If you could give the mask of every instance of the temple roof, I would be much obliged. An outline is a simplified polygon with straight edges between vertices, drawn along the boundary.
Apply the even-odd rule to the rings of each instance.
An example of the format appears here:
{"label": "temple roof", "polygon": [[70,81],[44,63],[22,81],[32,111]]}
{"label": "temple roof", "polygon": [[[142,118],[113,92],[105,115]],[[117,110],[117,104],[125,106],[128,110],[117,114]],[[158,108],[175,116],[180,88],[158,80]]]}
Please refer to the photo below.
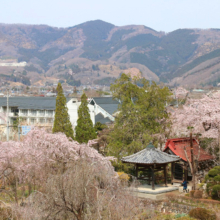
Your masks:
{"label": "temple roof", "polygon": [[[180,138],[168,139],[166,143],[164,151],[168,152],[169,148],[172,152],[172,153],[180,157],[182,160],[187,161],[186,154],[185,156],[184,148],[186,148],[186,152],[189,159],[191,162],[190,142],[190,138],[186,137],[187,138]],[[214,158],[212,155],[208,154],[205,150],[201,148],[199,150],[199,145],[198,141],[194,138],[193,139],[193,154],[197,157],[200,150],[200,154],[198,160],[198,161],[202,161],[213,160]]]}
{"label": "temple roof", "polygon": [[171,155],[170,155],[157,149],[150,143],[146,148],[132,155],[125,157],[121,158],[122,162],[126,163],[141,164],[164,164],[177,161],[181,160],[179,156]]}

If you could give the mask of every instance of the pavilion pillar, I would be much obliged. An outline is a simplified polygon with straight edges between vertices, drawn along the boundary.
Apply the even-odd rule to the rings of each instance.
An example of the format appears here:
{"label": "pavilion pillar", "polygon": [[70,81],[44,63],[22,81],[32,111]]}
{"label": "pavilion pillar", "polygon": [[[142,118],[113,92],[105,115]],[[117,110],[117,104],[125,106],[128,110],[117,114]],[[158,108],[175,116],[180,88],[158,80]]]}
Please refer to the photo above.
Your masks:
{"label": "pavilion pillar", "polygon": [[175,180],[175,169],[176,163],[174,161],[173,168],[173,177]]}
{"label": "pavilion pillar", "polygon": [[167,164],[164,164],[164,175],[165,185],[167,188]]}
{"label": "pavilion pillar", "polygon": [[138,164],[136,164],[136,171],[135,169],[136,173],[136,177],[138,180]]}
{"label": "pavilion pillar", "polygon": [[152,190],[155,190],[155,183],[154,170],[154,166],[151,167],[152,175]]}
{"label": "pavilion pillar", "polygon": [[151,170],[152,169],[148,168],[148,185],[150,185],[151,172]]}
{"label": "pavilion pillar", "polygon": [[174,163],[175,162],[171,163],[171,184],[173,184],[174,176]]}

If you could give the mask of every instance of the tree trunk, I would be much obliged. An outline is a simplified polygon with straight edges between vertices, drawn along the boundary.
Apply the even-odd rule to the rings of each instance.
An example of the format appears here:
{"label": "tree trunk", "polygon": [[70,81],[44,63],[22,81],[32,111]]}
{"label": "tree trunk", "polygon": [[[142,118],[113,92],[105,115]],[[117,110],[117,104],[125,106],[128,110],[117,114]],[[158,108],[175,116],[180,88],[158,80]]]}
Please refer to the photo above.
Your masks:
{"label": "tree trunk", "polygon": [[30,182],[28,184],[28,191],[29,197],[32,191],[32,186]]}
{"label": "tree trunk", "polygon": [[18,204],[18,200],[17,191],[17,179],[15,176],[15,182],[13,192],[14,190],[14,196],[16,204]]}

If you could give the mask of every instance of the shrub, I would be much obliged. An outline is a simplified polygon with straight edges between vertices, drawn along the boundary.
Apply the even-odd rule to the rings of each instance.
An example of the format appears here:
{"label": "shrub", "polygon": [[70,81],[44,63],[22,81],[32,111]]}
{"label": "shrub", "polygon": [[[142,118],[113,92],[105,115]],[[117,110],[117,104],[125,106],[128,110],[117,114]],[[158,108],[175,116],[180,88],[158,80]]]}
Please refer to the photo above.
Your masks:
{"label": "shrub", "polygon": [[175,215],[176,220],[178,217],[178,219],[182,217],[185,217],[187,215],[184,213],[179,214],[181,213]]}
{"label": "shrub", "polygon": [[194,220],[196,219],[188,216],[184,216],[177,219],[180,220]]}
{"label": "shrub", "polygon": [[208,175],[206,175],[205,178],[205,182],[212,182],[213,181],[213,177],[211,177]]}
{"label": "shrub", "polygon": [[220,166],[215,166],[213,169],[219,170],[218,171],[220,174]]}
{"label": "shrub", "polygon": [[220,192],[220,185],[214,185],[212,189],[211,195],[213,199],[219,199],[218,192]]}
{"label": "shrub", "polygon": [[214,177],[218,175],[219,173],[220,172],[216,169],[211,169],[208,173],[209,177]]}
{"label": "shrub", "polygon": [[172,193],[167,193],[166,196],[167,200],[172,201],[176,201],[178,198],[178,196]]}
{"label": "shrub", "polygon": [[12,219],[12,211],[10,207],[0,207],[0,219],[3,220]]}
{"label": "shrub", "polygon": [[173,215],[171,214],[167,214],[163,216],[164,220],[172,220],[173,219]]}
{"label": "shrub", "polygon": [[205,182],[207,183],[206,187],[206,191],[209,196],[211,196],[212,199],[218,199],[216,200],[220,199],[219,195],[218,197],[218,193],[220,190],[220,166],[216,166],[207,173],[209,174],[205,176]]}
{"label": "shrub", "polygon": [[191,190],[189,193],[190,197],[194,197],[195,190]]}
{"label": "shrub", "polygon": [[219,182],[220,182],[220,175],[218,175],[214,177],[214,181]]}
{"label": "shrub", "polygon": [[205,182],[210,181],[212,181],[214,179],[207,174],[206,176],[205,174]]}
{"label": "shrub", "polygon": [[130,179],[129,175],[123,172],[117,172],[118,176],[119,174],[119,178],[122,182],[126,182]]}
{"label": "shrub", "polygon": [[215,184],[209,182],[208,184],[207,182],[206,190],[208,194],[212,189],[212,186]]}
{"label": "shrub", "polygon": [[212,211],[202,208],[194,208],[196,209],[192,209],[189,213],[189,216],[200,220],[216,220],[216,214]]}
{"label": "shrub", "polygon": [[202,199],[203,191],[197,190],[196,190],[195,191],[193,197],[196,198],[200,199],[201,197]]}

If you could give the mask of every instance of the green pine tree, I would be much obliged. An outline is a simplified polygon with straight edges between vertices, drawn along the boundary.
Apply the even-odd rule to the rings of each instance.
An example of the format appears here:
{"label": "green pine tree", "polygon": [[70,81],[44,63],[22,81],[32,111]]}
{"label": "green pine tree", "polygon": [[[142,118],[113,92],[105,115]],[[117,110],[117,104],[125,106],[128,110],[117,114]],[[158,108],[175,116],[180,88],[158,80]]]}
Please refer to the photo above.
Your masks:
{"label": "green pine tree", "polygon": [[92,121],[90,117],[88,105],[87,101],[87,97],[84,92],[84,94],[81,97],[81,104],[79,107],[78,112],[78,116],[77,125],[75,130],[76,134],[75,139],[80,143],[87,143],[89,140],[94,139],[97,137]]}
{"label": "green pine tree", "polygon": [[55,117],[54,124],[52,132],[54,133],[61,132],[65,133],[67,137],[71,137],[73,140],[73,131],[71,123],[69,118],[68,109],[66,105],[66,99],[63,93],[63,89],[62,88],[61,83],[58,83],[57,90],[56,106],[55,113]]}
{"label": "green pine tree", "polygon": [[117,163],[114,163],[116,170],[123,170],[127,172],[126,168],[127,166],[121,162],[121,157],[131,155],[145,148],[152,139],[156,145],[159,141],[156,135],[160,134],[159,138],[163,135],[165,139],[169,134],[170,120],[169,115],[166,109],[166,102],[169,102],[171,94],[168,88],[158,85],[153,81],[151,85],[145,78],[132,77],[126,74],[122,74],[111,86],[111,91],[114,98],[121,101],[118,107],[118,113],[115,119],[114,126],[110,131],[108,138],[108,144],[105,150],[106,150],[107,154],[118,158]]}

